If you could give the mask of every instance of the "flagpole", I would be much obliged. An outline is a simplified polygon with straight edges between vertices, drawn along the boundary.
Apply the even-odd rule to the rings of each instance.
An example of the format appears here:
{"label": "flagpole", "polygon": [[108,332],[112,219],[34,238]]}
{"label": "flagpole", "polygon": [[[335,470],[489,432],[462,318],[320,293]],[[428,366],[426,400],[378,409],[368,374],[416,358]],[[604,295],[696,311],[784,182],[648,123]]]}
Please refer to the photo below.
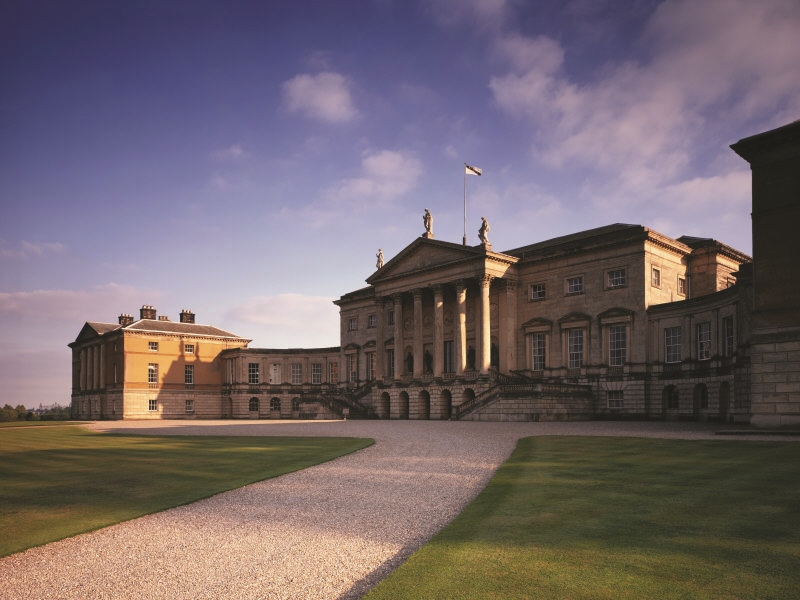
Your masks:
{"label": "flagpole", "polygon": [[467,245],[466,228],[466,168],[467,164],[464,163],[463,175],[464,179],[464,217],[463,215],[464,221],[464,231],[462,244],[465,246]]}

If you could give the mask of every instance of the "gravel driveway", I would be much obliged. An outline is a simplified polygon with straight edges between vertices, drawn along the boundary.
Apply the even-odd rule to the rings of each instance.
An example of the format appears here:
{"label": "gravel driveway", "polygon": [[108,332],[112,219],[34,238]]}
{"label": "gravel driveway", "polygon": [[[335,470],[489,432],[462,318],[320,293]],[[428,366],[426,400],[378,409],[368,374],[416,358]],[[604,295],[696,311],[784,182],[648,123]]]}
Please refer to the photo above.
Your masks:
{"label": "gravel driveway", "polygon": [[[303,435],[369,437],[377,441],[373,446],[328,463],[224,493],[201,501],[33,549],[0,560],[0,599],[79,599],[334,599],[357,598],[388,574],[462,510],[486,484],[498,466],[508,457],[520,437],[535,435],[612,435],[720,439],[709,425],[675,423],[493,423],[410,421],[293,422],[289,421],[136,421],[95,423],[91,427],[97,431],[197,435]],[[757,436],[739,436],[725,439],[750,439]]]}

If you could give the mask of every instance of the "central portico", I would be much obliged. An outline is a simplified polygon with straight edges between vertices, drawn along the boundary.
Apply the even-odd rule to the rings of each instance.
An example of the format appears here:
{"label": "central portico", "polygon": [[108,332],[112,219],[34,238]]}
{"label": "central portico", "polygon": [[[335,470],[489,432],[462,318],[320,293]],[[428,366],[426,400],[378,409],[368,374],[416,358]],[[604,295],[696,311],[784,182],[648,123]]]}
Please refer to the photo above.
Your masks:
{"label": "central portico", "polygon": [[[508,271],[519,259],[515,257],[491,251],[489,244],[472,247],[437,240],[424,236],[417,239],[375,272],[366,280],[370,287],[342,296],[336,303],[341,310],[343,348],[347,364],[346,375],[354,385],[360,383],[360,373],[367,381],[376,380],[386,385],[463,377],[487,376],[492,365],[504,370],[515,367],[514,331],[516,327],[515,282]],[[365,369],[359,369],[357,360],[362,353]]]}

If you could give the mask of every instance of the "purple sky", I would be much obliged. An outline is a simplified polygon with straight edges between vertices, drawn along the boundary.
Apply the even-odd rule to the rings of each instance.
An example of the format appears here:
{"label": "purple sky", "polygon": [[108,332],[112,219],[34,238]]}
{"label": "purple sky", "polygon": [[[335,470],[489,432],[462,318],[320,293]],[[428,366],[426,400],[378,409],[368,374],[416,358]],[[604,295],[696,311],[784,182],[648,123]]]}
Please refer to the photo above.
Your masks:
{"label": "purple sky", "polygon": [[482,214],[490,220],[494,249],[501,251],[572,232],[617,222],[644,224],[668,235],[710,236],[750,253],[750,168],[727,147],[738,139],[800,119],[800,3],[796,0],[610,1],[525,2],[513,0],[236,1],[158,0],[135,2],[10,0],[0,11],[0,405],[69,403],[70,343],[86,320],[115,322],[118,315],[151,303],[174,320],[182,308],[193,309],[199,321],[254,339],[255,347],[308,347],[338,345],[338,314],[330,300],[362,286],[374,269],[379,246],[388,260],[423,232],[423,208],[432,210],[436,238],[460,243],[463,232],[463,163],[481,166],[484,176],[468,178],[468,242],[475,245]]}

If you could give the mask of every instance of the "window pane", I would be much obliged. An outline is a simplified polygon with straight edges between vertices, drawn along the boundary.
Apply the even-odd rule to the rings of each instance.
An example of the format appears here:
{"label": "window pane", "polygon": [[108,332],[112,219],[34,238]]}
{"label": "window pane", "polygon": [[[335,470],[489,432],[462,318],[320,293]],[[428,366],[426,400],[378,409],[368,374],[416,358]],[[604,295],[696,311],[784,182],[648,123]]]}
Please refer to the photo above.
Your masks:
{"label": "window pane", "polygon": [[545,334],[540,332],[531,334],[531,346],[532,358],[531,362],[532,370],[537,371],[542,371],[545,367]]}
{"label": "window pane", "polygon": [[608,272],[608,287],[611,288],[622,287],[626,285],[626,273],[625,269],[616,269]]}
{"label": "window pane", "polygon": [[681,327],[671,327],[665,329],[665,361],[669,363],[681,362]]}
{"label": "window pane", "polygon": [[711,337],[710,322],[704,322],[697,325],[697,352],[698,360],[708,360],[711,356]]}
{"label": "window pane", "polygon": [[570,329],[568,332],[568,364],[569,368],[578,368],[582,367],[584,358],[584,329]]}
{"label": "window pane", "polygon": [[609,328],[609,364],[612,366],[622,366],[626,361],[627,346],[626,333],[626,325],[614,325]]}

